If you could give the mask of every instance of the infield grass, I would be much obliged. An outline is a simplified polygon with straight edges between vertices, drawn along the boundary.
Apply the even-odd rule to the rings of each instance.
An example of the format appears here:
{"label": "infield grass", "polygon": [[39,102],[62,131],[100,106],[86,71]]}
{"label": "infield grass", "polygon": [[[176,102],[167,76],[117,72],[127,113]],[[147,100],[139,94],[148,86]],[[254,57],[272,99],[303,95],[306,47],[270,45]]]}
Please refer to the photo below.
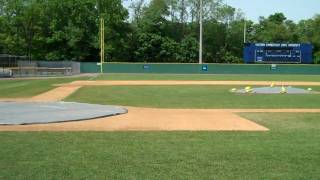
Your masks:
{"label": "infield grass", "polygon": [[242,115],[259,123],[269,128],[270,132],[33,132],[23,133],[11,132],[0,132],[0,179],[128,179],[318,179],[320,175],[320,120],[320,114],[307,113],[303,114],[273,113],[251,113]]}
{"label": "infield grass", "polygon": [[[235,87],[240,88],[245,88],[240,86],[211,86],[184,85],[180,86],[99,86],[83,87],[65,100],[70,101],[82,102],[100,104],[118,105],[140,107],[171,108],[205,108],[203,109],[218,108],[222,109],[229,108],[246,108],[250,109],[263,108],[320,108],[320,94],[306,94],[302,95],[282,94],[267,95],[263,94],[238,94],[229,92],[230,89]],[[313,90],[320,91],[320,87],[313,87]],[[301,87],[306,89],[308,87]]]}
{"label": "infield grass", "polygon": [[66,83],[78,80],[85,80],[90,78],[84,77],[80,77],[78,78],[58,78],[36,79],[20,79],[0,80],[0,98],[16,98],[29,97],[43,93],[57,87],[53,85],[56,84]]}

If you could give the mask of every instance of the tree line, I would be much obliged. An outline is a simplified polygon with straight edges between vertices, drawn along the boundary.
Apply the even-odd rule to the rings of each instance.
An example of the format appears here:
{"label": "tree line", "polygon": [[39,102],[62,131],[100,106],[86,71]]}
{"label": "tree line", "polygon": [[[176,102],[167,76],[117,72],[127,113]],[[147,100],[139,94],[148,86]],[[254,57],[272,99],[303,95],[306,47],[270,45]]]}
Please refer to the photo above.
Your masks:
{"label": "tree line", "polygon": [[[25,55],[34,60],[60,60],[99,61],[99,17],[103,17],[105,21],[105,55],[106,61],[145,62],[174,62],[193,63],[198,61],[199,31],[199,1],[191,0],[152,0],[148,4],[143,0],[133,0],[128,10],[124,7],[121,0],[0,0],[0,54],[6,54]],[[283,13],[276,13],[267,17],[261,17],[257,23],[245,19],[242,11],[224,3],[223,0],[203,0],[203,25],[204,29],[203,36],[203,60],[208,63],[242,63],[242,58],[244,25],[246,24],[247,42],[305,43],[312,43],[314,47],[314,58],[320,60],[320,15],[316,15],[312,18],[295,23],[287,19]]]}

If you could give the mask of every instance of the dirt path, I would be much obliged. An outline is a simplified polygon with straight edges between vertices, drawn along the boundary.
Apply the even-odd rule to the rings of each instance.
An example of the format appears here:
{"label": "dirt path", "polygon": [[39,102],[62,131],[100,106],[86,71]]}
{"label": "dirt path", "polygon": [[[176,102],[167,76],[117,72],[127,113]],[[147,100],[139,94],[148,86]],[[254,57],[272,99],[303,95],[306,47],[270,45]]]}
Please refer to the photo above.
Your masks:
{"label": "dirt path", "polygon": [[244,112],[290,112],[294,113],[309,112],[307,113],[315,112],[319,113],[320,109],[165,109],[143,108],[127,107],[130,113],[123,115],[96,119],[92,120],[71,122],[50,124],[28,125],[0,126],[0,131],[268,131],[267,128],[239,116],[235,113]]}
{"label": "dirt path", "polygon": [[320,82],[291,82],[269,81],[75,81],[73,82],[68,84],[64,84],[64,86],[105,86],[134,85],[255,85],[268,86],[272,83],[276,83],[274,84],[279,86],[283,85],[290,86],[320,86]]}
{"label": "dirt path", "polygon": [[0,101],[6,101],[23,102],[54,102],[61,101],[82,87],[80,86],[61,86],[49,91],[39,95],[29,98],[0,98]]}
{"label": "dirt path", "polygon": [[62,100],[70,95],[76,91],[80,88],[82,87],[80,86],[65,86],[67,87],[61,86],[63,87],[59,87],[52,90],[39,95],[35,96],[30,99],[30,101],[41,102],[51,102],[62,101]]}
{"label": "dirt path", "polygon": [[32,125],[16,126],[0,126],[0,131],[182,131],[180,130],[187,131],[267,131],[268,129],[253,122],[245,119],[231,112],[226,112],[217,110],[185,109],[164,109],[138,108],[128,107],[129,113],[124,115],[97,119],[93,120],[82,121],[51,124]]}
{"label": "dirt path", "polygon": [[[320,109],[165,109],[143,108],[127,107],[129,113],[124,115],[97,119],[92,120],[72,122],[48,124],[32,125],[6,126],[0,126],[0,131],[183,131],[266,131],[269,129],[239,116],[235,113],[246,112],[320,112]],[[66,84],[47,92],[31,98],[19,99],[1,99],[3,100],[12,101],[45,102],[60,101],[76,91],[83,86],[106,85],[269,85],[271,82],[251,81],[76,81],[69,84]],[[306,85],[319,86],[320,82],[281,82],[274,82],[278,85]]]}

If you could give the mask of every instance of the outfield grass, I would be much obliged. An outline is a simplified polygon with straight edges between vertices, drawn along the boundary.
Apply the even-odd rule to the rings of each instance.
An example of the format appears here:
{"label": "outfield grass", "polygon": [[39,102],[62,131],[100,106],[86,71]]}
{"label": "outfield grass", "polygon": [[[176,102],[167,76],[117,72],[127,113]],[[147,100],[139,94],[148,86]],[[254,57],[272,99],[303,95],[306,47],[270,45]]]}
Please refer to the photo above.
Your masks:
{"label": "outfield grass", "polygon": [[[273,95],[251,94],[235,94],[228,91],[235,86],[207,86],[187,85],[185,86],[101,86],[83,87],[65,100],[69,101],[84,102],[90,103],[119,105],[141,107],[172,108],[206,108],[204,109],[213,108],[247,108],[251,109],[258,108],[320,108],[320,94],[291,95],[287,94],[284,95],[280,94]],[[320,87],[313,87],[314,90],[320,91]]]}
{"label": "outfield grass", "polygon": [[318,179],[320,175],[320,132],[320,114],[257,113],[241,114],[250,119],[254,119],[259,123],[271,129],[269,132],[64,132],[10,133],[4,132],[0,133],[0,179],[140,179]]}
{"label": "outfield grass", "polygon": [[244,74],[239,75],[235,74],[235,75],[222,74],[200,75],[194,74],[194,75],[164,74],[115,74],[109,73],[111,74],[106,74],[98,76],[99,77],[94,78],[94,80],[214,80],[218,81],[231,80],[236,81],[234,80],[241,81],[298,81],[319,82],[320,80],[320,75],[254,75],[250,74],[246,75]]}
{"label": "outfield grass", "polygon": [[54,84],[58,84],[71,82],[77,80],[82,80],[89,79],[86,77],[81,77],[79,78],[59,78],[37,79],[22,79],[14,80],[16,79],[4,80],[0,80],[0,98],[14,98],[29,97],[43,93],[52,89],[55,88]]}

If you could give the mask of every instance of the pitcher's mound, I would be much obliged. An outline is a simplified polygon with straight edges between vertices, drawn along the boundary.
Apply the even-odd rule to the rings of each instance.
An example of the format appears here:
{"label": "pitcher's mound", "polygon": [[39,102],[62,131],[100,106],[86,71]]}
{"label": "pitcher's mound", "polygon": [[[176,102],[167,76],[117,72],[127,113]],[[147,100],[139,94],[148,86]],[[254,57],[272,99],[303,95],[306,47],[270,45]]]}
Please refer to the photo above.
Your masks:
{"label": "pitcher's mound", "polygon": [[305,89],[293,87],[291,86],[287,86],[289,87],[263,87],[253,88],[249,88],[237,90],[236,89],[235,93],[246,93],[263,94],[284,94],[282,93],[289,94],[312,94],[317,92],[310,91]]}

